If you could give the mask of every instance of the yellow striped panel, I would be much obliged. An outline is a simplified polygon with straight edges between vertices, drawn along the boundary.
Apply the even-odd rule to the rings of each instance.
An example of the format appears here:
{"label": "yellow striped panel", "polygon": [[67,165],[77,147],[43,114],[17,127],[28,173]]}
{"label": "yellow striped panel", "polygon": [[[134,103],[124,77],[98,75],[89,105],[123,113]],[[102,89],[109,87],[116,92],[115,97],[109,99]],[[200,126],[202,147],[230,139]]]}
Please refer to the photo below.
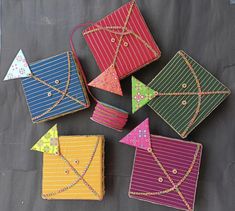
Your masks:
{"label": "yellow striped panel", "polygon": [[[88,184],[97,192],[99,196],[93,193],[87,185],[81,180],[74,186],[62,192],[56,194],[52,196],[48,197],[48,199],[71,199],[94,200],[102,200],[104,193],[104,177],[103,173],[104,167],[103,168],[104,162],[104,136],[92,136],[60,136],[59,139],[60,152],[70,163],[78,172],[81,176],[88,165],[96,146],[98,140],[98,145],[93,159],[86,173],[83,177]],[[59,156],[46,153],[44,153],[43,162],[43,176],[42,191],[42,195],[46,195],[51,193],[56,192],[61,189],[74,182],[78,177],[72,170],[70,166]]]}

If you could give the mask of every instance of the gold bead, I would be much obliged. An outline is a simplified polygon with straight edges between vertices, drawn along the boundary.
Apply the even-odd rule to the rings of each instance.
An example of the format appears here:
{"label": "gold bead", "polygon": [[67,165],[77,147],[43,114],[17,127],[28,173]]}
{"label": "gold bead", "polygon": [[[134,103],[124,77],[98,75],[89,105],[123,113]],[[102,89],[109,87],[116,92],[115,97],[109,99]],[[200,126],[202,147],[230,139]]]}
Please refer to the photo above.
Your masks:
{"label": "gold bead", "polygon": [[55,80],[55,84],[59,84],[61,82],[59,80]]}
{"label": "gold bead", "polygon": [[128,43],[126,42],[124,42],[124,46],[127,47],[128,47]]}
{"label": "gold bead", "polygon": [[159,177],[158,180],[158,182],[162,183],[163,182],[163,178],[161,177]]}
{"label": "gold bead", "polygon": [[148,148],[147,150],[150,154],[152,152],[152,148]]}
{"label": "gold bead", "polygon": [[173,174],[177,174],[178,173],[177,169],[173,169],[172,172]]}
{"label": "gold bead", "polygon": [[115,38],[111,38],[111,42],[114,43],[115,42]]}
{"label": "gold bead", "polygon": [[182,83],[182,88],[184,88],[184,90],[187,86],[188,85],[184,83],[183,85]]}
{"label": "gold bead", "polygon": [[47,95],[49,96],[47,97],[50,97],[52,96],[52,93],[50,92],[49,91]]}
{"label": "gold bead", "polygon": [[77,164],[80,162],[77,160],[75,160],[74,163]]}
{"label": "gold bead", "polygon": [[182,103],[183,106],[187,105],[187,101],[185,100],[183,100]]}
{"label": "gold bead", "polygon": [[65,170],[65,174],[69,174],[69,170]]}

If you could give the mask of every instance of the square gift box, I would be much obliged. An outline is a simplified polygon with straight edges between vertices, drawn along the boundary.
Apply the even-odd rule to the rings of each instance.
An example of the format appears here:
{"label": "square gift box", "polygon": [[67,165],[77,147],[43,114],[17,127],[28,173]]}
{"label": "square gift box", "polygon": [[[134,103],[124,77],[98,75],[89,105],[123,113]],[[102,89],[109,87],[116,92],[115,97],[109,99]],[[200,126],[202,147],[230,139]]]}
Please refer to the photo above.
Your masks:
{"label": "square gift box", "polygon": [[42,198],[50,200],[55,199],[70,199],[93,200],[102,200],[104,195],[104,141],[105,143],[104,136],[100,135],[81,136],[77,135],[71,136],[59,136],[58,134],[57,125],[55,125],[35,143],[31,149],[32,150],[38,151],[43,153],[43,164],[42,187]]}
{"label": "square gift box", "polygon": [[151,135],[152,154],[145,150],[136,148],[135,159],[133,169],[131,182],[129,192],[129,197],[171,207],[184,210],[193,210],[195,201],[196,190],[202,151],[202,146],[197,143],[187,142],[165,137]]}
{"label": "square gift box", "polygon": [[126,144],[136,147],[135,159],[134,161],[130,185],[129,192],[129,197],[132,198],[145,201],[178,209],[190,211],[194,210],[195,199],[201,159],[202,151],[202,145],[198,143],[189,142],[161,136],[151,135],[149,131],[149,120],[147,119],[139,125],[123,138],[120,142]]}
{"label": "square gift box", "polygon": [[94,24],[86,29],[83,34],[88,45],[102,73],[103,72],[114,67],[119,78],[122,79],[152,62],[158,59],[161,55],[160,51],[153,38],[141,13],[135,1],[132,0]]}
{"label": "square gift box", "polygon": [[58,55],[35,62],[30,64],[29,67],[32,74],[27,77],[22,79],[22,84],[26,98],[27,103],[31,114],[32,120],[35,123],[41,122],[81,110],[89,107],[89,100],[83,82],[80,72],[75,62],[72,52],[65,52]]}
{"label": "square gift box", "polygon": [[132,107],[134,112],[145,104],[147,104],[184,139],[193,131],[193,129],[197,126],[217,107],[229,96],[230,90],[203,67],[183,51],[178,51],[174,57],[169,62],[155,77],[147,86],[133,77],[132,80]]}
{"label": "square gift box", "polygon": [[42,198],[50,200],[55,199],[93,200],[102,200],[104,195],[104,136],[92,135],[90,136],[59,136],[58,140],[59,146],[59,154],[43,153],[43,167],[42,190]]}

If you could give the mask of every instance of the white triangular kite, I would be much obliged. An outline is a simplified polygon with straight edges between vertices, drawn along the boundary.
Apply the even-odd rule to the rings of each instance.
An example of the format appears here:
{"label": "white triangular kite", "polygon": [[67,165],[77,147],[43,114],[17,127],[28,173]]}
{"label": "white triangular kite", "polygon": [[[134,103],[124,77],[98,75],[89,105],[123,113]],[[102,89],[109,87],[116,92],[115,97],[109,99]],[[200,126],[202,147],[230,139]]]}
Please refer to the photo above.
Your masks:
{"label": "white triangular kite", "polygon": [[29,67],[22,50],[20,49],[18,53],[12,63],[3,81],[8,80],[20,78],[29,77],[31,74],[30,68]]}

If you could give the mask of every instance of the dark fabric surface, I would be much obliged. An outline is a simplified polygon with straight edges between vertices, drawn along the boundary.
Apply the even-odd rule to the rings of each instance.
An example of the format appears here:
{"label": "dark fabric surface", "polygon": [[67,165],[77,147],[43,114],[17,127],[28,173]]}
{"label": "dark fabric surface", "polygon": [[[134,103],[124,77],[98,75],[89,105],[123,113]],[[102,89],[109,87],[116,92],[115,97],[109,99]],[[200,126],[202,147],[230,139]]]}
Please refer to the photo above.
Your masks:
{"label": "dark fabric surface", "polygon": [[[125,135],[129,130],[149,116],[151,124],[151,133],[173,137],[178,137],[176,133],[147,106],[131,116],[124,132],[119,133],[99,125],[89,120],[93,110],[94,102],[89,109],[48,122],[39,124],[32,124],[21,85],[20,80],[2,81],[17,51],[22,48],[29,62],[31,62],[69,50],[69,32],[76,24],[97,20],[128,1],[108,0],[1,0],[1,36],[0,94],[0,211],[49,211],[74,210],[89,211],[96,210],[111,211],[167,211],[173,209],[127,198],[127,194],[134,155],[134,149],[118,143],[119,139]],[[196,200],[196,210],[205,211],[230,211],[235,210],[235,120],[235,99],[234,95],[235,91],[235,6],[228,0],[138,0],[137,2],[150,29],[162,52],[162,56],[159,61],[154,62],[134,75],[146,84],[155,76],[179,49],[183,49],[230,88],[232,92],[231,96],[198,127],[190,135],[187,140],[192,140],[204,144],[201,168]],[[99,202],[79,201],[48,201],[41,199],[41,182],[42,154],[28,150],[54,123],[58,123],[60,135],[87,134],[104,134],[106,138],[105,160],[105,173],[106,195],[103,201]],[[89,80],[95,78],[100,72],[81,34],[77,34],[75,39],[79,55]],[[129,77],[121,82],[124,89],[124,97],[120,97],[97,90],[93,90],[100,99],[131,112],[131,81]]]}

